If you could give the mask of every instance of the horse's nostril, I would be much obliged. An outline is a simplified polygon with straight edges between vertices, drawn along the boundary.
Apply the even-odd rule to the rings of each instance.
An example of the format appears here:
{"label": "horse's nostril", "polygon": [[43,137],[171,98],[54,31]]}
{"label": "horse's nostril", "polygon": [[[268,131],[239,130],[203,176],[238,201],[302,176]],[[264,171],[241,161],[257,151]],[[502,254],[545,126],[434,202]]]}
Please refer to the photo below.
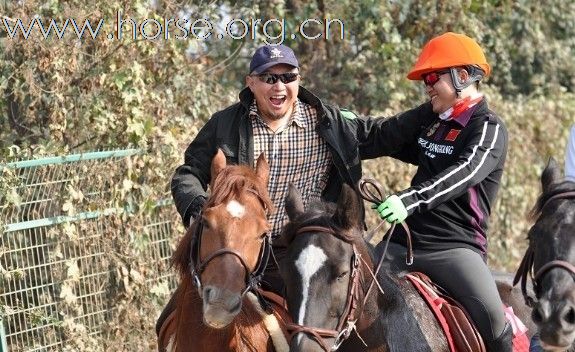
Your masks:
{"label": "horse's nostril", "polygon": [[232,307],[230,311],[230,312],[235,313],[240,311],[241,310],[242,302],[241,298],[238,298],[234,305]]}
{"label": "horse's nostril", "polygon": [[564,316],[564,321],[567,323],[571,325],[574,325],[575,323],[575,308],[572,306],[568,308],[565,315]]}
{"label": "horse's nostril", "polygon": [[212,298],[211,296],[212,292],[212,289],[209,287],[204,287],[203,292],[203,296],[205,301],[210,302]]}

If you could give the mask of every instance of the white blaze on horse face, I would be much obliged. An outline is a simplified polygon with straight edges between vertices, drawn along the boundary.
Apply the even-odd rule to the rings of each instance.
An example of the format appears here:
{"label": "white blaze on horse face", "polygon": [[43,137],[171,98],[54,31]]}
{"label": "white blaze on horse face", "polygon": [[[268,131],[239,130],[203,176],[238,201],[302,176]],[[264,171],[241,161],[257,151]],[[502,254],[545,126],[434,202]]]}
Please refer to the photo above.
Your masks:
{"label": "white blaze on horse face", "polygon": [[[311,277],[322,268],[327,258],[327,257],[322,249],[314,245],[309,245],[301,252],[295,263],[302,280],[302,293],[303,295],[301,304],[299,309],[299,313],[297,318],[298,324],[303,325],[309,294]],[[298,343],[300,342],[301,334],[298,337]]]}
{"label": "white blaze on horse face", "polygon": [[237,218],[242,218],[245,214],[245,207],[241,204],[235,200],[231,200],[226,206],[226,210],[230,213],[232,217]]}

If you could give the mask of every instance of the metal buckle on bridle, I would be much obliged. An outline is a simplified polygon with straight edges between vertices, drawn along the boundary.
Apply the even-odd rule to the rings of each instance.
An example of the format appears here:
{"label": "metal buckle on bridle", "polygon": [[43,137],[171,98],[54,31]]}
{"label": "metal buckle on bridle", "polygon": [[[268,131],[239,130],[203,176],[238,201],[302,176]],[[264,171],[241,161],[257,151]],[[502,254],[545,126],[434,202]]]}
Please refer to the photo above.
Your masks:
{"label": "metal buckle on bridle", "polygon": [[194,269],[196,268],[191,268],[191,274],[193,281],[194,286],[200,291],[201,291],[201,282],[199,277],[199,273]]}
{"label": "metal buckle on bridle", "polygon": [[356,252],[355,247],[354,250],[354,255],[353,266],[351,276],[351,278],[355,277],[358,273],[359,272],[360,260],[361,255],[360,254]]}
{"label": "metal buckle on bridle", "polygon": [[348,320],[347,322],[347,326],[339,332],[339,333],[336,337],[334,343],[331,348],[331,351],[336,351],[341,345],[350,335],[352,331],[356,329],[356,325],[355,325],[357,320]]}

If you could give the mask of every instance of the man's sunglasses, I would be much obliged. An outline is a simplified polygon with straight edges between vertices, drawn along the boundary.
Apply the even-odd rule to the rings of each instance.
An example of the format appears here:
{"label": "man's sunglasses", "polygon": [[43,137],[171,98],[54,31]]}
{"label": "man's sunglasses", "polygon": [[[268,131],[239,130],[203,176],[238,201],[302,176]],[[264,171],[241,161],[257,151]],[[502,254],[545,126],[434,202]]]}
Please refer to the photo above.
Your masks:
{"label": "man's sunglasses", "polygon": [[426,86],[433,86],[440,80],[440,76],[451,71],[447,70],[440,70],[442,71],[437,71],[425,74],[422,78]]}
{"label": "man's sunglasses", "polygon": [[263,73],[255,75],[261,81],[268,84],[273,84],[277,83],[278,80],[285,84],[291,83],[297,79],[299,75],[298,73],[289,72],[287,73],[278,74],[268,73]]}

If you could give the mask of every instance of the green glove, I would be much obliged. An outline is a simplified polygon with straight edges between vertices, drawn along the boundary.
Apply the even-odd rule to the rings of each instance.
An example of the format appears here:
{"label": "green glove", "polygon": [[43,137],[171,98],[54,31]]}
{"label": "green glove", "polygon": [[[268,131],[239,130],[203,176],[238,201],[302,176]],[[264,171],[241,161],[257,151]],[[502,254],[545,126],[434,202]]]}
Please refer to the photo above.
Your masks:
{"label": "green glove", "polygon": [[408,215],[407,210],[402,202],[397,195],[391,195],[382,203],[377,207],[377,211],[380,217],[390,223],[401,223],[405,220]]}

